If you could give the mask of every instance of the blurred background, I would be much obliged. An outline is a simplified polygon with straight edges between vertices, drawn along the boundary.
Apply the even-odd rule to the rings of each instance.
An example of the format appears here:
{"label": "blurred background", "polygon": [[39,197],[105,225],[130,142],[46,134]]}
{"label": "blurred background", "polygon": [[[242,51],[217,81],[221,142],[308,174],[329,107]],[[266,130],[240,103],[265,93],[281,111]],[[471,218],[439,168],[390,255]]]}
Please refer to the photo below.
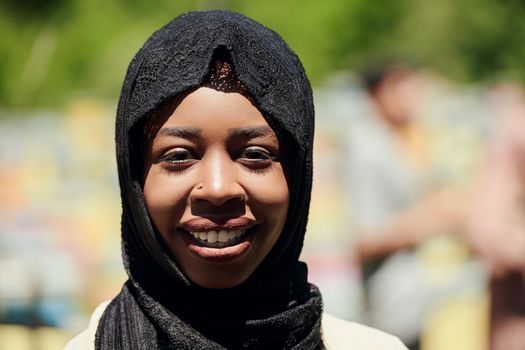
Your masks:
{"label": "blurred background", "polygon": [[433,2],[390,0],[372,3],[364,0],[299,1],[181,0],[127,0],[0,0],[0,248],[0,349],[61,349],[69,338],[86,328],[91,313],[99,303],[116,295],[126,277],[120,258],[120,202],[113,139],[116,103],[129,61],[151,33],[184,11],[225,8],[248,15],[279,33],[300,57],[313,85],[317,117],[313,200],[303,258],[309,264],[310,280],[322,288],[326,311],[343,318],[361,322],[398,335],[412,349],[508,349],[525,349],[524,303],[525,239],[525,131],[525,93],[525,3],[519,0],[445,0]]}

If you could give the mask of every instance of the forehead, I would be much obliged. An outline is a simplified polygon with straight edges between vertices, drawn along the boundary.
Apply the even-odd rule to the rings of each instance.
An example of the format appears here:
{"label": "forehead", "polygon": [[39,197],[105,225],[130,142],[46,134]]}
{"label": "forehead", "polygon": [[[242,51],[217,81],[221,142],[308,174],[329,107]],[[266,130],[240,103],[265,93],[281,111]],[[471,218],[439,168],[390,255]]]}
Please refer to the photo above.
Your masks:
{"label": "forehead", "polygon": [[226,93],[205,87],[201,87],[185,96],[182,100],[177,101],[169,110],[166,116],[160,123],[159,127],[167,127],[178,126],[191,127],[205,130],[212,129],[226,129],[235,127],[255,125],[263,126],[268,126],[268,124],[260,111],[245,97],[238,93]]}

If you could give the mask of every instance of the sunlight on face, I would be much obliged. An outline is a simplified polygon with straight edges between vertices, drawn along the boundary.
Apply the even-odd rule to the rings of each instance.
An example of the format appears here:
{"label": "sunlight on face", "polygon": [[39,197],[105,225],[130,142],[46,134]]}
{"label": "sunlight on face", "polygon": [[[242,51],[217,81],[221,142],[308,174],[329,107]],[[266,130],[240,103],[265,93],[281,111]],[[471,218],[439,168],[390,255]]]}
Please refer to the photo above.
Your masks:
{"label": "sunlight on face", "polygon": [[201,87],[187,95],[172,111],[167,119],[160,122],[159,130],[147,148],[145,163],[144,195],[147,209],[154,224],[172,255],[186,276],[196,284],[206,288],[230,288],[240,284],[248,278],[267,255],[280,235],[285,223],[289,202],[289,192],[280,159],[278,139],[259,110],[245,97],[238,93],[224,93],[209,88]]}

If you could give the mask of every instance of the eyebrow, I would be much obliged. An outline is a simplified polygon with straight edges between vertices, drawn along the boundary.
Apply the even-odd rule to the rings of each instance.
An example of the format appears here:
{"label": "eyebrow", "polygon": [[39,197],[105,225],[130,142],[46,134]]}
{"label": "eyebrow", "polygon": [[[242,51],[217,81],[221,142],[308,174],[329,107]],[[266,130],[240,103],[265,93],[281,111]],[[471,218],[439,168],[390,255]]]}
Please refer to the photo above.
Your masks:
{"label": "eyebrow", "polygon": [[235,136],[249,138],[265,137],[270,136],[275,136],[274,131],[268,126],[255,126],[251,127],[236,128],[228,129],[229,136]]}
{"label": "eyebrow", "polygon": [[196,128],[188,127],[167,127],[161,129],[157,134],[156,138],[164,137],[168,136],[173,137],[178,137],[192,140],[199,138],[201,134],[201,130]]}
{"label": "eyebrow", "polygon": [[[275,136],[274,131],[268,126],[258,126],[238,128],[234,128],[228,129],[228,133],[230,137],[256,138],[261,137]],[[189,127],[164,127],[157,133],[156,138],[169,137],[178,137],[193,140],[197,139],[201,137],[201,129]]]}

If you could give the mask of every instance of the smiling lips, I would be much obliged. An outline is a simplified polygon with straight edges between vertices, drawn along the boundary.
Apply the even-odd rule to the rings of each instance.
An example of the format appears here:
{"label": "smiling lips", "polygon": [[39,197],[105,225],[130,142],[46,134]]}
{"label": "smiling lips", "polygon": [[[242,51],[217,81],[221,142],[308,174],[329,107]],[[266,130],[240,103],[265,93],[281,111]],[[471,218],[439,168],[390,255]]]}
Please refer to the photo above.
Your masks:
{"label": "smiling lips", "polygon": [[231,230],[221,230],[217,231],[215,230],[196,232],[188,232],[194,236],[196,240],[204,246],[220,248],[233,245],[240,241],[240,238],[246,233],[246,229],[235,229]]}
{"label": "smiling lips", "polygon": [[225,224],[218,225],[207,220],[199,219],[192,220],[184,225],[184,230],[183,239],[188,249],[199,257],[210,261],[219,262],[225,262],[233,260],[243,255],[247,250],[251,243],[253,235],[251,233],[257,231],[255,222],[242,218],[227,221]]}

